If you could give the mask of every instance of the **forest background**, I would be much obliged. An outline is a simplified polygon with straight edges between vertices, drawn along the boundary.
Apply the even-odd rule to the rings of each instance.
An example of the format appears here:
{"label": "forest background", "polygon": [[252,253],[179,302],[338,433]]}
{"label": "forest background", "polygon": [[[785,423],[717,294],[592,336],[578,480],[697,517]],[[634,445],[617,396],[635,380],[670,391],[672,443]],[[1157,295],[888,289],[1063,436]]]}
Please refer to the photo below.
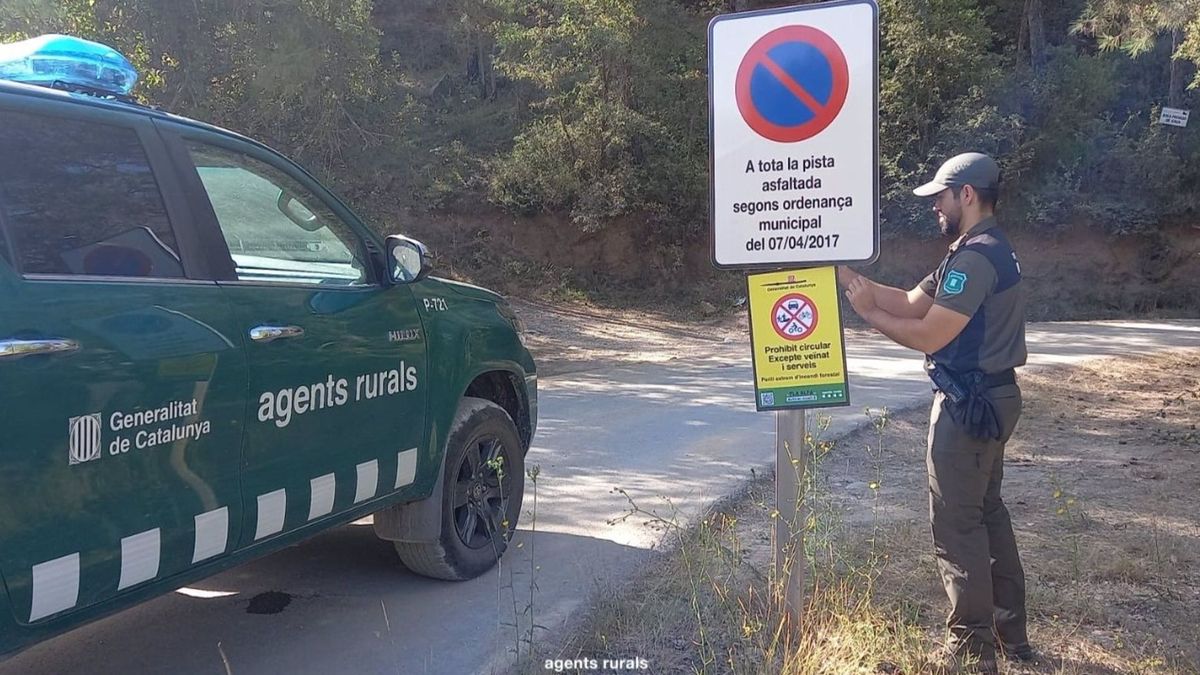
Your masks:
{"label": "forest background", "polygon": [[[102,41],[129,55],[143,75],[135,94],[142,102],[238,131],[280,149],[326,181],[380,232],[404,232],[424,239],[438,251],[444,273],[533,297],[661,306],[680,312],[714,313],[735,304],[744,293],[740,275],[713,271],[708,261],[707,23],[715,14],[796,3],[718,0],[0,0],[0,41],[57,31]],[[1200,8],[1198,0],[881,0],[880,122],[883,254],[873,274],[909,286],[935,265],[943,250],[927,205],[910,194],[945,158],[962,150],[980,150],[1000,157],[1004,172],[1001,212],[1037,293],[1033,319],[1196,314],[1200,307],[1200,120],[1183,129],[1157,123],[1162,106],[1190,109],[1197,102]]]}

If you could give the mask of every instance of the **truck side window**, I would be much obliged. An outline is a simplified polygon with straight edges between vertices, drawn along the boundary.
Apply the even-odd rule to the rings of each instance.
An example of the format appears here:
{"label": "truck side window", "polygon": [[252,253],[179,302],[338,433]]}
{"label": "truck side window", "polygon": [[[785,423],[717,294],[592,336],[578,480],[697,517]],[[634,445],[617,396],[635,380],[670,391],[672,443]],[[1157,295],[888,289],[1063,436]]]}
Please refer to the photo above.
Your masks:
{"label": "truck side window", "polygon": [[159,188],[136,132],[130,128],[62,118],[41,117],[10,111],[0,111],[0,201],[9,237],[16,250],[11,252],[23,274],[174,278],[184,276],[174,236]]}
{"label": "truck side window", "polygon": [[299,182],[274,166],[239,152],[188,140],[189,153],[207,193],[241,281],[276,281],[343,286],[372,284],[363,243],[356,233],[321,200]]}

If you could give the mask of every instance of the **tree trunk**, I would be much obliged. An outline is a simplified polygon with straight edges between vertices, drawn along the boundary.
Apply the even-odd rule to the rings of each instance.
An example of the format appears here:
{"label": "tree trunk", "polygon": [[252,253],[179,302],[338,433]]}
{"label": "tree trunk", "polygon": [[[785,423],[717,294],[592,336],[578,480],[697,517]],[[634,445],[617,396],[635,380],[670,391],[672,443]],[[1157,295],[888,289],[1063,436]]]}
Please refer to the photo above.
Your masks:
{"label": "tree trunk", "polygon": [[1048,59],[1042,3],[1042,0],[1027,0],[1025,22],[1027,26],[1030,56],[1030,61],[1035,70],[1041,71],[1045,65]]}
{"label": "tree trunk", "polygon": [[1168,96],[1168,107],[1182,108],[1184,103],[1185,89],[1189,73],[1188,63],[1186,59],[1175,58],[1175,53],[1182,38],[1181,30],[1176,29],[1172,34],[1172,49],[1170,65],[1170,78]]}
{"label": "tree trunk", "polygon": [[491,38],[482,30],[474,30],[473,35],[473,43],[466,65],[466,76],[468,81],[477,82],[480,99],[492,100],[496,94],[496,82],[493,58],[493,46]]}
{"label": "tree trunk", "polygon": [[1021,17],[1019,21],[1020,25],[1019,29],[1017,45],[1017,51],[1018,55],[1024,55],[1028,49],[1029,35],[1027,15],[1028,7],[1022,9]]}

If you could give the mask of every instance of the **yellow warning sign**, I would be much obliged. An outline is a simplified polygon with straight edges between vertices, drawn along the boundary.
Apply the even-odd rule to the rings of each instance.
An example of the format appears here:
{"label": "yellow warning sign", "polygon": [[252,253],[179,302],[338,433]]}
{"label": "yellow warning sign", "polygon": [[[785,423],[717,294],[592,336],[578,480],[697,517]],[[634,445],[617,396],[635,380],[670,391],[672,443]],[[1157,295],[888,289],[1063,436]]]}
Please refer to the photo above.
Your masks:
{"label": "yellow warning sign", "polygon": [[835,271],[833,266],[800,270],[747,275],[757,410],[763,411],[785,409],[849,406],[844,340]]}

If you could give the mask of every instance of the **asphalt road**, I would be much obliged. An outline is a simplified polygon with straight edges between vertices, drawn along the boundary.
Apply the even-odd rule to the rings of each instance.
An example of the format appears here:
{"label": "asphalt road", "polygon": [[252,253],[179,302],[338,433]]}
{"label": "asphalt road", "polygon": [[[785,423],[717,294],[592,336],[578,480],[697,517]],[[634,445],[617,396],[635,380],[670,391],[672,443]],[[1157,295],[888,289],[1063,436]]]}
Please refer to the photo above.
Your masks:
{"label": "asphalt road", "polygon": [[[704,353],[682,353],[675,361],[569,374],[542,380],[541,425],[526,465],[539,465],[536,532],[532,532],[533,485],[528,485],[518,543],[497,570],[464,584],[433,581],[408,573],[367,525],[347,526],[61,636],[0,663],[0,675],[159,672],[179,673],[261,673],[484,673],[501,671],[533,616],[535,640],[544,641],[594,594],[608,591],[636,572],[658,535],[636,518],[612,525],[628,504],[612,487],[623,487],[642,507],[683,520],[749,478],[751,467],[764,468],[773,461],[773,416],[754,412],[748,347],[731,343]],[[1135,355],[1176,347],[1200,348],[1200,322],[1108,322],[1081,324],[1041,324],[1030,328],[1031,367],[1068,364],[1096,357]],[[866,421],[863,407],[903,408],[927,403],[930,395],[918,355],[876,338],[848,341],[852,406],[834,411],[830,434],[840,434]],[[248,613],[255,599],[291,600],[275,614]],[[530,578],[537,582],[531,603]]]}

